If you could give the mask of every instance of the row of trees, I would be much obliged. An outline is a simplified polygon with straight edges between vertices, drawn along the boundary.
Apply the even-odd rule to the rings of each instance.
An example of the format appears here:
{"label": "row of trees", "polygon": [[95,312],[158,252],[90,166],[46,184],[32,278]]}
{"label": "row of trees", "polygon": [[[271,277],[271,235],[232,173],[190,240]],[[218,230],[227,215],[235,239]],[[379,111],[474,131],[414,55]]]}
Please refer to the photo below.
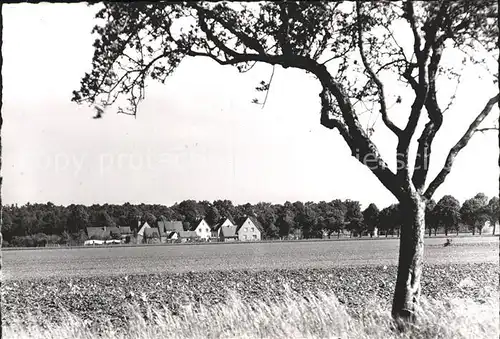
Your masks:
{"label": "row of trees", "polygon": [[[258,203],[254,205],[249,203],[235,206],[230,200],[202,201],[186,200],[172,206],[156,205],[133,205],[128,203],[121,205],[93,205],[89,207],[82,205],[57,206],[51,203],[41,204],[27,204],[19,207],[14,205],[4,206],[3,219],[3,229],[4,241],[15,246],[40,246],[49,243],[67,243],[84,239],[86,227],[113,226],[129,226],[136,231],[140,220],[146,221],[153,226],[159,218],[183,221],[186,231],[195,225],[199,219],[204,218],[211,226],[228,217],[238,221],[245,216],[254,216],[262,225],[264,229],[263,237],[269,239],[286,237],[293,233],[305,238],[319,238],[347,232],[351,235],[373,234],[376,228],[382,234],[399,235],[402,215],[398,204],[394,204],[381,210],[373,203],[363,210],[359,201],[335,199],[329,202],[286,202],[282,204]],[[489,221],[494,225],[499,213],[498,196],[489,200],[482,192],[461,204],[452,196],[446,195],[437,202],[431,201],[427,204],[426,219],[429,234],[436,233],[438,229],[443,229],[446,234],[453,231],[458,232],[460,224],[468,225],[471,232],[475,235],[476,230],[481,233],[485,222]]]}

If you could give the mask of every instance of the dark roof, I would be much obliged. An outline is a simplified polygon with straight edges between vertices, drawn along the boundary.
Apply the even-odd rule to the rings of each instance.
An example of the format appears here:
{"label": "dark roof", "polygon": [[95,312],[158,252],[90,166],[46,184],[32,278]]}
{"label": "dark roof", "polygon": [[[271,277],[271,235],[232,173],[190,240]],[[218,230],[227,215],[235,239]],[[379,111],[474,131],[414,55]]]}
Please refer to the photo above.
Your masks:
{"label": "dark roof", "polygon": [[236,237],[236,232],[238,228],[237,226],[224,226],[226,227],[222,227],[221,230],[222,235],[227,238],[228,237]]}
{"label": "dark roof", "polygon": [[122,234],[120,235],[132,234],[130,227],[126,226],[118,226],[114,227],[109,227],[106,229],[110,235],[111,234],[111,232]]}
{"label": "dark roof", "polygon": [[159,238],[159,233],[157,228],[146,228],[144,231],[144,237],[151,238],[155,237]]}
{"label": "dark roof", "polygon": [[166,234],[167,239],[171,239],[177,232],[173,231],[168,231]]}
{"label": "dark roof", "polygon": [[263,232],[263,227],[258,220],[254,217],[249,217],[251,221],[252,221],[259,231]]}
{"label": "dark roof", "polygon": [[236,225],[236,224],[232,218],[228,217],[222,219],[211,228],[216,231],[222,226],[223,223],[225,223],[227,219],[228,220],[234,225]]}
{"label": "dark roof", "polygon": [[181,231],[183,232],[179,232],[179,236],[182,238],[188,238],[197,237],[197,236],[196,232],[192,231]]}
{"label": "dark roof", "polygon": [[168,233],[169,231],[180,232],[184,231],[182,222],[180,221],[160,221],[162,220],[158,221],[158,225],[160,232],[162,236]]}
{"label": "dark roof", "polygon": [[106,237],[106,227],[104,226],[100,227],[87,227],[86,229],[88,238],[93,238],[91,237],[98,238],[102,238]]}
{"label": "dark roof", "polygon": [[204,218],[196,220],[193,224],[190,225],[190,231],[193,231],[193,233],[202,221],[206,221],[205,222],[207,224],[211,231],[211,229],[212,229],[210,225],[209,225],[207,221]]}

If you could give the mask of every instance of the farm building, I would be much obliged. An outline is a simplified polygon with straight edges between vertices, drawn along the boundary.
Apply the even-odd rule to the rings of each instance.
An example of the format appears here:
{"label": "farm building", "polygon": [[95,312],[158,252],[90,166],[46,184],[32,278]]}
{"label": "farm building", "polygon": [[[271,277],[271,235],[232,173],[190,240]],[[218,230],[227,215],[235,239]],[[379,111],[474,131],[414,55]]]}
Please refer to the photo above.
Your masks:
{"label": "farm building", "polygon": [[223,227],[234,226],[236,225],[232,219],[230,218],[225,218],[215,225],[212,229],[212,233],[211,237],[219,239],[221,230]]}
{"label": "farm building", "polygon": [[129,241],[132,234],[130,227],[126,226],[117,226],[111,227],[104,226],[100,227],[87,227],[86,230],[87,237],[91,240],[100,240],[115,239],[119,239],[125,242],[127,237]]}
{"label": "farm building", "polygon": [[139,244],[144,242],[144,234],[145,230],[151,228],[151,227],[146,221],[139,230],[137,234],[137,243]]}
{"label": "farm building", "polygon": [[179,238],[180,238],[182,242],[193,241],[194,241],[199,238],[196,232],[194,231],[183,231],[179,233]]}
{"label": "farm building", "polygon": [[228,242],[229,241],[234,241],[238,240],[237,230],[237,226],[233,225],[225,225],[227,226],[223,226],[220,228],[219,237],[220,241]]}
{"label": "farm building", "polygon": [[237,233],[239,241],[254,241],[261,240],[261,236],[263,229],[259,222],[253,217],[246,217],[245,219],[238,229]]}
{"label": "farm building", "polygon": [[161,220],[159,221],[158,222],[158,226],[160,237],[160,242],[164,243],[169,241],[170,240],[177,240],[179,236],[179,233],[184,231],[182,222],[180,221],[169,221]]}
{"label": "farm building", "polygon": [[100,227],[88,227],[86,228],[86,232],[88,239],[93,240],[102,240],[106,238],[106,227],[104,226]]}
{"label": "farm building", "polygon": [[130,242],[131,238],[132,238],[133,234],[130,227],[126,226],[118,226],[114,227],[108,227],[107,230],[108,228],[110,234],[110,238],[115,239],[121,239],[123,243],[124,242],[126,243]]}
{"label": "farm building", "polygon": [[145,243],[151,244],[154,243],[160,243],[160,234],[158,228],[149,227],[144,229],[143,238],[142,240],[144,244]]}
{"label": "farm building", "polygon": [[207,222],[206,222],[203,218],[193,230],[200,239],[208,241],[211,236],[211,229]]}

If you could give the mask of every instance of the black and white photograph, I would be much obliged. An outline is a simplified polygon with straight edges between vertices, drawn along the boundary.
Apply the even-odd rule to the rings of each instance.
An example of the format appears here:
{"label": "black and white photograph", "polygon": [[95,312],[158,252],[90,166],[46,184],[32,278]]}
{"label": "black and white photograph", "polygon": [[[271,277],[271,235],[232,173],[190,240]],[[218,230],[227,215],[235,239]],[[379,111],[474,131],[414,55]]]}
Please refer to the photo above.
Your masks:
{"label": "black and white photograph", "polygon": [[1,2],[1,53],[0,180],[1,187],[0,338],[33,339],[274,338],[341,339],[484,339],[500,337],[499,264],[500,114],[498,2],[493,0],[375,1],[282,1]]}

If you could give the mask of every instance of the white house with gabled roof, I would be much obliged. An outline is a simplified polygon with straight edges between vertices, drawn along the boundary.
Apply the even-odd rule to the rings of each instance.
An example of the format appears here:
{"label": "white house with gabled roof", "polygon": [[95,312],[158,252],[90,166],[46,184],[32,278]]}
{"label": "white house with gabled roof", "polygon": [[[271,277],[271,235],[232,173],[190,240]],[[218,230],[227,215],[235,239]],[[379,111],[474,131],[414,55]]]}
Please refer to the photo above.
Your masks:
{"label": "white house with gabled roof", "polygon": [[204,240],[209,240],[211,236],[211,229],[207,222],[203,219],[202,219],[193,231],[197,233],[195,234],[200,238]]}

